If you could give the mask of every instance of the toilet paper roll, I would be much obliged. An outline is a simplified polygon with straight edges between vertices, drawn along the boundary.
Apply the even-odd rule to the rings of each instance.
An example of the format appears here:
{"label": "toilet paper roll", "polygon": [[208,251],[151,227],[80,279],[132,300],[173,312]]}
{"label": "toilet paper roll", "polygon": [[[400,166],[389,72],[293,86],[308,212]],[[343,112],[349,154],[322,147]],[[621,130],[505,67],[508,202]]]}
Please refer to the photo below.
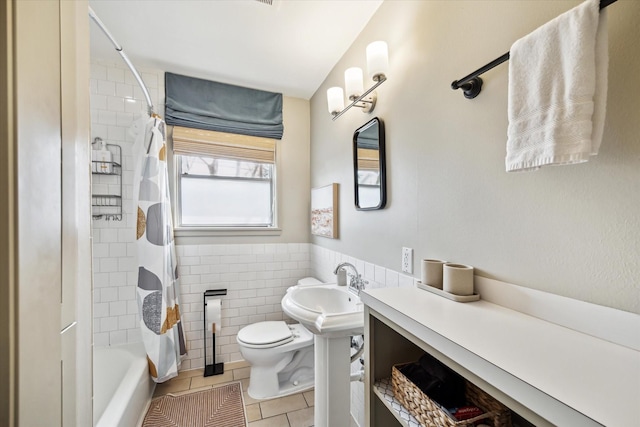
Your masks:
{"label": "toilet paper roll", "polygon": [[474,269],[472,266],[450,263],[445,263],[443,269],[443,290],[449,293],[462,296],[466,296],[473,295],[474,291]]}
{"label": "toilet paper roll", "polygon": [[220,329],[221,325],[221,299],[209,299],[207,301],[206,312],[207,330],[216,333]]}
{"label": "toilet paper roll", "polygon": [[432,259],[422,259],[421,280],[422,283],[439,289],[443,289],[443,266],[447,261]]}

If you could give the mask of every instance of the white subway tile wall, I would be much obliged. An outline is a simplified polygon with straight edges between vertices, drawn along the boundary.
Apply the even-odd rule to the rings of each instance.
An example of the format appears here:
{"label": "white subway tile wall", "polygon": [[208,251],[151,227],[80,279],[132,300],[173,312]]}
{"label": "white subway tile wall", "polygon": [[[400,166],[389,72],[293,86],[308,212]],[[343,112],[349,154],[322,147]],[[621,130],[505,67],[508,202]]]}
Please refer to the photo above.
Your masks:
{"label": "white subway tile wall", "polygon": [[[93,255],[94,345],[99,346],[113,345],[142,340],[138,326],[139,319],[135,293],[137,278],[135,231],[136,219],[132,205],[133,179],[133,169],[132,148],[135,138],[131,130],[134,122],[145,115],[147,107],[144,97],[132,73],[124,65],[92,60],[90,86],[91,138],[101,137],[106,143],[120,146],[122,150],[122,198],[123,215],[122,221],[93,219]],[[156,109],[161,111],[164,100],[164,84],[163,73],[158,70],[140,70]],[[113,177],[93,175],[92,190],[94,194],[116,194],[120,191]]]}
{"label": "white subway tile wall", "polygon": [[[243,360],[235,337],[241,328],[254,322],[273,320],[288,320],[281,310],[281,301],[287,289],[295,284],[299,279],[310,275],[310,244],[304,243],[284,244],[182,245],[177,246],[181,296],[181,313],[189,353],[180,370],[199,368],[203,367],[203,293],[209,289],[227,289],[227,295],[222,297],[222,327],[216,335],[216,362],[227,362]],[[210,346],[207,350],[208,357],[212,354]],[[207,346],[212,344],[208,335]]]}
{"label": "white subway tile wall", "polygon": [[395,270],[389,269],[366,262],[316,245],[312,245],[311,250],[311,262],[313,276],[324,282],[331,283],[335,283],[336,279],[333,271],[338,264],[344,262],[348,262],[354,265],[365,280],[369,282],[366,286],[368,288],[391,287],[414,287],[416,279],[410,275],[399,273]]}

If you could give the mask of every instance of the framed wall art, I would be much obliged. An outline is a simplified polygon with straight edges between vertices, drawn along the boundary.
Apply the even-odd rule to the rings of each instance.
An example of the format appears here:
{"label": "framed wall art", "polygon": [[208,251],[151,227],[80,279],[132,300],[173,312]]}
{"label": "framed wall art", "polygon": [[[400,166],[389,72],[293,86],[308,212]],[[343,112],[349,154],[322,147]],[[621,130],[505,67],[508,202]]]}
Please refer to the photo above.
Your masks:
{"label": "framed wall art", "polygon": [[338,193],[339,185],[336,183],[318,188],[312,189],[311,196],[311,234],[336,239],[338,238]]}

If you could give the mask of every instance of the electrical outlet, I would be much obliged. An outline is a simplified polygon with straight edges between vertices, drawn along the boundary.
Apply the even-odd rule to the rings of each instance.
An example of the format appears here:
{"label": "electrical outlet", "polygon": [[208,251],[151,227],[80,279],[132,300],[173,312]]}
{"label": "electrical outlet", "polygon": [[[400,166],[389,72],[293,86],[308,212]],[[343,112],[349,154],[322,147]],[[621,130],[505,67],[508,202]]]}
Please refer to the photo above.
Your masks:
{"label": "electrical outlet", "polygon": [[404,247],[402,249],[402,272],[412,274],[413,272],[413,249]]}

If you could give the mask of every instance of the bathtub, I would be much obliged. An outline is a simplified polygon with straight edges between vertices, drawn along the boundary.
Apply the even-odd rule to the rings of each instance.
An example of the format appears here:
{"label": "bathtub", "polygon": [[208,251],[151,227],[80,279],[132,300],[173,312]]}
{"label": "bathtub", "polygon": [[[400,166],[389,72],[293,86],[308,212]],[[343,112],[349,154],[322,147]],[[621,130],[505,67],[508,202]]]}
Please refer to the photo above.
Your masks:
{"label": "bathtub", "polygon": [[149,375],[146,356],[142,342],[115,346],[94,348],[93,381],[94,394],[93,401],[93,421],[95,427],[134,427],[140,425],[152,397],[155,385]]}

